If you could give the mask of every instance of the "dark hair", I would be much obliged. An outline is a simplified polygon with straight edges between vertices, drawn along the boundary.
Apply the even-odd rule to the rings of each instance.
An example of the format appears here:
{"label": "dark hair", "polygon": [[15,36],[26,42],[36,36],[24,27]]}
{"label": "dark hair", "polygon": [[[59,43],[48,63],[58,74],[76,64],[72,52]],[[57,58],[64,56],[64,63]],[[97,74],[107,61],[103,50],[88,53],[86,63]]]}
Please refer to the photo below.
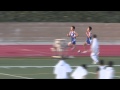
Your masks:
{"label": "dark hair", "polygon": [[112,67],[114,63],[112,62],[114,61],[109,61],[108,64],[109,67]]}
{"label": "dark hair", "polygon": [[99,63],[100,65],[104,65],[104,60],[100,60]]}
{"label": "dark hair", "polygon": [[88,27],[91,32],[92,28],[92,27],[90,26]]}
{"label": "dark hair", "polygon": [[86,64],[82,64],[81,66],[85,69],[87,69],[87,68]]}
{"label": "dark hair", "polygon": [[75,26],[72,26],[73,29],[75,29]]}
{"label": "dark hair", "polygon": [[95,34],[94,33],[93,38],[97,38],[97,35]]}
{"label": "dark hair", "polygon": [[61,58],[62,60],[66,60],[66,57],[62,55]]}

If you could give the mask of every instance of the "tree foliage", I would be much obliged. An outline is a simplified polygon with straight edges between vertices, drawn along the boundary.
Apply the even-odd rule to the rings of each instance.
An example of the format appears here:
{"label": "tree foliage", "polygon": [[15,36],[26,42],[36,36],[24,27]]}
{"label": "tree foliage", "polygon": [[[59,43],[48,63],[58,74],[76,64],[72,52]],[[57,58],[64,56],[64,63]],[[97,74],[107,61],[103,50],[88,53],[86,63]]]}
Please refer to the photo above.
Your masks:
{"label": "tree foliage", "polygon": [[0,11],[0,22],[98,22],[113,23],[119,23],[120,21],[120,11]]}

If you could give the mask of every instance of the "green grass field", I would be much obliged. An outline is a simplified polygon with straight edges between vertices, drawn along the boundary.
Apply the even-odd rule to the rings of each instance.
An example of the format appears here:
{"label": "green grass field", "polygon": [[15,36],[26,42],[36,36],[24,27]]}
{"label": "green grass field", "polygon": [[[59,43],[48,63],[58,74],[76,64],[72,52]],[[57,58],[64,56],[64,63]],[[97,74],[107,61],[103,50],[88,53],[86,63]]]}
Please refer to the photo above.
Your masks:
{"label": "green grass field", "polygon": [[[57,65],[58,60],[56,60],[52,58],[0,58],[0,79],[53,79],[56,77],[53,74],[53,67],[56,63]],[[88,69],[89,73],[87,77],[87,79],[94,79],[96,78],[95,71],[97,66],[96,65],[92,65],[92,59],[91,61],[90,57],[78,57],[80,58],[68,59],[65,61],[71,65],[74,70],[75,67],[73,66],[79,66],[77,65],[85,64],[89,65]],[[116,76],[115,78],[118,79],[120,78],[120,57],[100,57],[100,59],[104,59],[106,63],[109,61],[114,61],[115,64]]]}

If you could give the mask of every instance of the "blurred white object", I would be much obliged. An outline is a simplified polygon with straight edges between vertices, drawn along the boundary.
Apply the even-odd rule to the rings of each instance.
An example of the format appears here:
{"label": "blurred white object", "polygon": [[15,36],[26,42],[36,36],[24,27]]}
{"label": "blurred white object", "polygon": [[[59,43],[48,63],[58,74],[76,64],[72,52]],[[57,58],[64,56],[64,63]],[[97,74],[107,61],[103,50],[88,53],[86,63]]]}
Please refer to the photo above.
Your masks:
{"label": "blurred white object", "polygon": [[115,73],[115,71],[113,67],[106,67],[105,72],[106,70],[105,75],[105,79],[114,79]]}
{"label": "blurred white object", "polygon": [[66,54],[68,53],[65,53],[67,50],[66,51],[67,45],[66,41],[67,43],[66,39],[55,39],[53,45],[53,47],[51,49],[52,52],[54,52],[54,55],[52,56],[68,56]]}
{"label": "blurred white object", "polygon": [[87,74],[88,74],[88,71],[81,66],[78,66],[75,70],[71,75],[72,78],[75,79],[85,79]]}
{"label": "blurred white object", "polygon": [[69,64],[67,64],[64,60],[60,60],[55,66],[54,71],[53,69],[53,73],[57,76],[54,78],[59,79],[68,79],[69,78],[68,73],[71,73],[72,71],[72,69]]}

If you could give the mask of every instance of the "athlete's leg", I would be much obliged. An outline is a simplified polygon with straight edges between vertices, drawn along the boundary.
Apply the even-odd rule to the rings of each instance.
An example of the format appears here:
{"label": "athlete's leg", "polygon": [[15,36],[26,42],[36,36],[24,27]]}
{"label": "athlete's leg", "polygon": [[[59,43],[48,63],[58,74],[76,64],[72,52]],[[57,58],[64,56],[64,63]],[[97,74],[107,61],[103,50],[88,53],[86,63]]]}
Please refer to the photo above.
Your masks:
{"label": "athlete's leg", "polygon": [[85,52],[86,50],[87,43],[86,41],[83,45],[84,49]]}
{"label": "athlete's leg", "polygon": [[81,53],[86,53],[90,51],[86,49],[86,46],[90,45],[89,46],[91,45],[91,42],[89,38],[87,38],[87,39],[83,46],[84,46],[84,51]]}
{"label": "athlete's leg", "polygon": [[76,49],[76,45],[74,44],[72,44],[72,49],[70,50],[75,50]]}
{"label": "athlete's leg", "polygon": [[97,53],[96,55],[92,53],[91,54],[90,56],[94,63],[95,64],[97,64],[99,62]]}
{"label": "athlete's leg", "polygon": [[[84,49],[84,52],[86,50],[86,46],[87,44],[86,41],[83,45]],[[78,49],[78,53],[82,52],[80,51],[82,50]]]}
{"label": "athlete's leg", "polygon": [[[83,45],[84,49],[85,50],[81,53],[86,53],[90,51],[86,49],[87,44],[88,45],[86,41]],[[78,53],[82,52],[80,51],[82,50],[78,50]]]}
{"label": "athlete's leg", "polygon": [[76,41],[72,41],[71,44],[72,48],[71,49],[72,54],[71,52],[72,56],[73,57],[75,53],[74,51],[77,49],[76,46]]}
{"label": "athlete's leg", "polygon": [[75,47],[76,41],[72,41],[68,43],[68,47],[69,47],[73,48],[71,49],[72,51]]}
{"label": "athlete's leg", "polygon": [[71,41],[70,43],[69,41],[68,46],[68,47],[72,47],[73,46]]}

